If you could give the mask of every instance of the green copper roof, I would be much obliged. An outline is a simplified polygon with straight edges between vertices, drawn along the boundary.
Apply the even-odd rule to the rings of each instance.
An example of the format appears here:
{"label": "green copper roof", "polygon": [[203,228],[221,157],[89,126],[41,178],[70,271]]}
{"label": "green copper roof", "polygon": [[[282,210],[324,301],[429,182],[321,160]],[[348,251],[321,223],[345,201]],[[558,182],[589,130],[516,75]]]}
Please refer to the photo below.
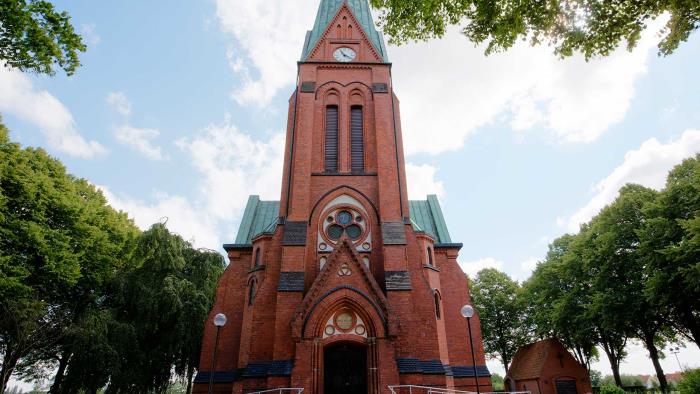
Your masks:
{"label": "green copper roof", "polygon": [[252,239],[256,236],[266,232],[273,232],[278,220],[280,204],[279,201],[261,201],[259,196],[254,195],[249,197],[239,229],[235,242],[236,244],[243,245],[252,244]]}
{"label": "green copper roof", "polygon": [[302,61],[306,60],[323,35],[332,19],[334,18],[337,12],[345,1],[356,18],[361,25],[365,33],[377,52],[385,62],[388,62],[388,58],[382,35],[376,30],[367,0],[321,0],[313,29],[307,33],[307,35],[302,55]]}
{"label": "green copper roof", "polygon": [[[235,244],[240,245],[252,245],[252,239],[261,234],[274,232],[278,220],[280,201],[261,201],[259,196],[250,196],[241,222]],[[447,244],[452,243],[437,197],[433,195],[428,195],[427,200],[409,201],[410,217],[414,230],[424,232],[433,237],[436,244]]]}
{"label": "green copper roof", "polygon": [[410,219],[415,231],[422,231],[435,238],[435,243],[442,244],[452,243],[445,221],[436,195],[428,195],[427,200],[409,201]]}

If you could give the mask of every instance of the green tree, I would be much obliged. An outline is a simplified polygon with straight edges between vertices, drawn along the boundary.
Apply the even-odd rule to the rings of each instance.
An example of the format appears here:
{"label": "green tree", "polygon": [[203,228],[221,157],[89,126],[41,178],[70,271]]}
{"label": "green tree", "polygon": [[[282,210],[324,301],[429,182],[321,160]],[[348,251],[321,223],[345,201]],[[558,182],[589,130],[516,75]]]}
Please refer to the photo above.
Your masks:
{"label": "green tree", "polygon": [[491,376],[491,380],[493,388],[496,391],[500,391],[504,390],[504,378],[498,374],[494,372]]}
{"label": "green tree", "polygon": [[492,268],[488,268],[479,271],[471,286],[473,302],[479,312],[485,350],[492,356],[499,358],[506,371],[507,371],[513,356],[520,347],[528,343],[531,337],[528,330],[524,304],[519,298],[520,288],[519,284],[504,273]]}
{"label": "green tree", "polygon": [[4,317],[0,321],[0,353],[3,357],[0,372],[0,393],[14,371],[31,375],[35,370],[34,363],[62,355],[73,327],[92,307],[96,306],[103,293],[102,284],[117,271],[129,254],[130,247],[138,231],[125,214],[117,212],[108,206],[103,195],[92,185],[67,173],[64,166],[41,149],[22,148],[9,141],[6,128],[0,125],[0,236],[0,309]]}
{"label": "green tree", "polygon": [[647,272],[646,294],[649,301],[657,309],[668,313],[677,331],[700,347],[700,269],[700,155],[684,161],[669,173],[665,188],[653,204],[649,204],[646,213],[649,219],[640,231],[640,237],[647,261]]}
{"label": "green tree", "polygon": [[528,316],[537,336],[541,338],[556,337],[571,351],[579,362],[590,370],[590,362],[598,357],[596,348],[597,342],[596,336],[592,335],[593,323],[586,309],[589,303],[590,291],[589,280],[582,269],[583,263],[579,253],[575,249],[578,236],[572,235],[565,235],[553,241],[544,261],[539,264],[531,276],[523,285],[524,294],[523,299],[528,300]]}
{"label": "green tree", "polygon": [[501,0],[371,0],[372,5],[380,10],[380,21],[385,32],[391,36],[391,42],[400,44],[412,40],[424,40],[443,36],[449,26],[458,25],[466,37],[475,44],[486,43],[486,54],[508,49],[518,41],[528,41],[533,45],[543,43],[552,45],[556,54],[565,57],[580,51],[586,58],[608,55],[625,41],[628,48],[634,48],[650,21],[664,13],[670,14],[670,19],[665,28],[666,35],[659,43],[659,52],[664,55],[670,54],[700,26],[700,4],[694,0],[683,1],[667,0],[649,2],[631,0],[609,1],[579,0],[523,1]]}
{"label": "green tree", "polygon": [[[663,348],[667,340],[672,338],[666,311],[652,307],[645,296],[646,276],[645,258],[640,246],[639,231],[647,220],[642,209],[655,200],[657,192],[638,185],[626,185],[621,190],[615,201],[601,211],[591,222],[587,235],[590,239],[590,247],[587,252],[587,266],[593,277],[593,293],[591,310],[596,316],[600,326],[605,332],[622,334],[631,338],[639,338],[644,344],[652,361],[663,392],[667,391],[667,384],[664,373],[659,361],[660,355],[658,346]],[[610,353],[611,363],[615,362],[615,355]]]}
{"label": "green tree", "polygon": [[217,281],[224,268],[223,256],[215,252],[203,250],[194,250],[190,244],[177,235],[169,232],[164,224],[156,224],[140,236],[134,255],[134,264],[137,268],[123,277],[114,304],[114,316],[117,321],[131,325],[135,341],[120,353],[121,364],[111,372],[109,391],[162,392],[170,385],[173,370],[188,380],[189,390],[199,355],[205,320],[212,305]]}
{"label": "green tree", "polygon": [[689,370],[683,373],[682,379],[678,385],[678,389],[681,394],[695,394],[700,393],[700,369],[692,369],[694,370]]}
{"label": "green tree", "polygon": [[0,63],[24,71],[54,75],[56,66],[62,68],[68,75],[72,75],[80,64],[78,53],[86,51],[86,47],[81,38],[74,30],[68,12],[58,12],[49,1],[41,0],[0,0]]}

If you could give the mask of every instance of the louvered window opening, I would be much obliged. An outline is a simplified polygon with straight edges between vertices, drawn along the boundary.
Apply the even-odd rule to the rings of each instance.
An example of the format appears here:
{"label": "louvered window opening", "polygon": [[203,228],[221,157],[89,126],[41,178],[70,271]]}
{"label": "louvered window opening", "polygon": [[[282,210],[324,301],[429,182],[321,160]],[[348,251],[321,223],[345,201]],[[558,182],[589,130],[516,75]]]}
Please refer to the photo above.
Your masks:
{"label": "louvered window opening", "polygon": [[351,170],[354,172],[364,172],[364,138],[363,133],[364,127],[363,108],[359,106],[352,106],[351,111],[350,138],[351,146]]}
{"label": "louvered window opening", "polygon": [[326,109],[326,119],[325,142],[325,172],[338,172],[338,126],[339,122],[338,117],[338,106],[328,106]]}

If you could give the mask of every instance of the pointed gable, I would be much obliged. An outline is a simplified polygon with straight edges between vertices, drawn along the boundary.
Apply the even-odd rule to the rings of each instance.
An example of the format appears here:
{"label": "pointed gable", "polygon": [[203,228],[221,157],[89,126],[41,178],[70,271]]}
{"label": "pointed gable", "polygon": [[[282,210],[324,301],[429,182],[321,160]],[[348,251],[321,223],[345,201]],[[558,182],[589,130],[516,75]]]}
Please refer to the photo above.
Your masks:
{"label": "pointed gable", "polygon": [[[327,262],[323,267],[309,289],[296,312],[296,324],[299,324],[310,315],[314,307],[322,297],[322,295],[339,288],[350,287],[357,289],[370,297],[369,301],[378,307],[383,317],[387,317],[389,313],[388,302],[375,278],[362,261],[349,239],[345,237],[337,244],[334,250],[328,257]],[[301,327],[297,326],[298,332],[301,332]]]}
{"label": "pointed gable", "polygon": [[345,3],[362,29],[364,34],[375,51],[384,62],[388,62],[388,58],[386,49],[382,35],[376,30],[368,2],[367,0],[322,0],[319,7],[313,29],[307,33],[301,59],[303,61],[307,60],[323,37],[329,26],[336,16],[343,5]]}

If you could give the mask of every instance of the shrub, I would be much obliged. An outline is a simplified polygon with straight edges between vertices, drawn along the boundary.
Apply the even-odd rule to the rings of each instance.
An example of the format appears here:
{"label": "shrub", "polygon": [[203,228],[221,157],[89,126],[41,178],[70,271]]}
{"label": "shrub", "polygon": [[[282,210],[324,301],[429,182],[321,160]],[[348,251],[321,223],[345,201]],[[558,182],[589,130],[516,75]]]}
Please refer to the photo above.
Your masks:
{"label": "shrub", "polygon": [[600,394],[626,394],[625,390],[617,386],[613,385],[605,385],[600,388]]}
{"label": "shrub", "polygon": [[689,370],[683,373],[683,377],[678,385],[678,389],[681,394],[696,394],[700,393],[700,369],[692,369],[694,370]]}

